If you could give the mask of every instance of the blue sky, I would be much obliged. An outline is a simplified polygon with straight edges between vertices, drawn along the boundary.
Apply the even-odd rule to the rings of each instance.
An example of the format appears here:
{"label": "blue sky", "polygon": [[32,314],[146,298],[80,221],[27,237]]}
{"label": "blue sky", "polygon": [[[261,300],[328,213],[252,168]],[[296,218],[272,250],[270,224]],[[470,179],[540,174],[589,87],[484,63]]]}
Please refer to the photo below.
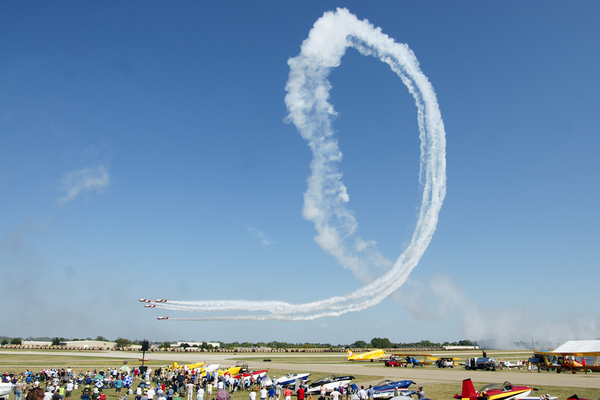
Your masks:
{"label": "blue sky", "polygon": [[[10,323],[1,333],[11,336],[103,336],[170,340],[279,341],[346,343],[384,336],[395,342],[494,338],[506,342],[538,338],[550,341],[599,337],[599,309],[591,301],[599,276],[600,236],[600,151],[599,4],[595,2],[344,1],[182,2],[19,2],[0,4],[0,212],[0,303]],[[382,303],[361,312],[303,322],[250,321],[200,322],[157,321],[158,310],[144,310],[136,300],[141,297],[187,300],[280,300],[295,303],[318,300],[360,289],[361,283],[314,243],[315,226],[301,216],[312,154],[293,124],[286,123],[285,87],[289,72],[288,59],[296,56],[317,18],[342,6],[413,50],[437,94],[447,137],[447,194],[431,244],[405,286]],[[362,238],[376,240],[380,252],[394,261],[410,241],[420,201],[418,128],[414,101],[396,75],[383,63],[350,49],[330,76],[331,101],[339,115],[333,125],[344,158],[340,166]],[[500,333],[486,326],[492,317],[515,320],[520,329]],[[556,330],[557,318],[570,328]]]}

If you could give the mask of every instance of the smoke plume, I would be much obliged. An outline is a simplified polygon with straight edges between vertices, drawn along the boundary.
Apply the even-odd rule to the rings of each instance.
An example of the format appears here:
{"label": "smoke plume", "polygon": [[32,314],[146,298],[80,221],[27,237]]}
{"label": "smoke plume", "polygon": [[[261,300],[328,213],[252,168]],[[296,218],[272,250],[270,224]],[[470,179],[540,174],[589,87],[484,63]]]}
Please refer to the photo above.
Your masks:
{"label": "smoke plume", "polygon": [[[317,21],[302,45],[300,54],[288,61],[290,70],[285,101],[288,111],[287,120],[295,125],[303,138],[307,140],[313,156],[307,190],[304,194],[303,217],[314,223],[317,234],[314,241],[342,266],[352,271],[366,285],[354,292],[310,303],[294,304],[278,301],[172,301],[156,304],[156,308],[175,310],[210,312],[228,311],[263,312],[258,314],[211,316],[196,318],[172,318],[182,320],[308,320],[363,310],[379,303],[403,284],[424,253],[436,228],[439,213],[446,191],[445,131],[434,89],[419,67],[418,60],[406,44],[397,43],[365,20],[359,20],[346,9],[338,9],[334,12],[327,12]],[[394,263],[378,252],[373,241],[360,239],[356,234],[358,226],[352,211],[345,207],[350,198],[338,166],[343,157],[331,126],[336,113],[329,101],[330,84],[327,79],[332,70],[339,65],[348,46],[357,49],[361,54],[375,57],[387,64],[400,78],[415,99],[421,144],[420,177],[423,193],[418,219],[410,244]],[[387,266],[388,272],[371,282],[365,272],[372,266]]]}

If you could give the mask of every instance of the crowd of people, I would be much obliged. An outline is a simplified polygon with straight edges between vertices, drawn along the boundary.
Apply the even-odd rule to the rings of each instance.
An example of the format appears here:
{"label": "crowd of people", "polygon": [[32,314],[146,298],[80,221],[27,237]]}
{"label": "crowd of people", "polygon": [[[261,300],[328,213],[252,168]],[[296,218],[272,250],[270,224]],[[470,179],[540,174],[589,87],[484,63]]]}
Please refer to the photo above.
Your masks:
{"label": "crowd of people", "polygon": [[[80,391],[79,400],[105,400],[108,392],[114,390],[114,396],[120,400],[172,400],[176,397],[186,396],[186,400],[228,400],[231,394],[237,391],[249,391],[249,400],[291,400],[293,395],[299,400],[313,399],[313,394],[308,394],[308,387],[304,384],[283,387],[278,381],[276,376],[242,376],[236,379],[230,375],[220,375],[216,373],[203,373],[200,369],[191,370],[186,367],[178,369],[162,368],[137,368],[131,369],[123,365],[120,369],[112,368],[76,373],[69,367],[60,369],[45,369],[35,373],[28,370],[20,374],[0,374],[3,382],[13,383],[14,400],[23,400],[24,394],[30,389],[40,387],[44,389],[44,400],[71,400],[73,391]],[[323,384],[315,394],[319,400],[343,400],[343,396],[350,397],[350,390],[342,385],[329,391]],[[374,390],[370,385],[367,389],[363,387],[355,393],[357,400],[373,400]]]}

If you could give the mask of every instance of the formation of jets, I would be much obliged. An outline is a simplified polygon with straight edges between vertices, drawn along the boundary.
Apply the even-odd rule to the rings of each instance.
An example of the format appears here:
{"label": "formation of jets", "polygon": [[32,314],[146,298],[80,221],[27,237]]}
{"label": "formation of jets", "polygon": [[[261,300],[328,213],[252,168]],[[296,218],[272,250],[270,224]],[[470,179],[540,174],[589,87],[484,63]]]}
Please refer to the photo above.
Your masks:
{"label": "formation of jets", "polygon": [[[147,303],[151,303],[152,301],[151,299],[141,298],[140,297],[139,302]],[[166,303],[167,301],[166,297],[165,299],[156,299],[155,302],[158,303]]]}
{"label": "formation of jets", "polygon": [[[140,297],[139,302],[146,303],[151,303],[149,304],[144,304],[145,309],[146,308],[156,308],[156,304],[152,304],[152,299],[141,298]],[[166,299],[157,299],[156,298],[155,303],[166,303],[168,299],[164,298]],[[170,318],[168,316],[164,316],[162,317],[157,317],[158,320],[166,320]]]}

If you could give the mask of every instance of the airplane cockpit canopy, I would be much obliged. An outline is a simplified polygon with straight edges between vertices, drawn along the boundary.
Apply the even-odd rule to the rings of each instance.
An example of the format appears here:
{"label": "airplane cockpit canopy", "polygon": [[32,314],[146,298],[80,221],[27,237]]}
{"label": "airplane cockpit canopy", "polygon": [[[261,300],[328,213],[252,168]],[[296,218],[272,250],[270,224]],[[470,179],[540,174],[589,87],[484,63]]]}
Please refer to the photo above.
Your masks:
{"label": "airplane cockpit canopy", "polygon": [[502,390],[502,388],[499,384],[495,383],[491,383],[484,386],[478,391],[481,392],[486,392],[493,389],[500,390]]}

